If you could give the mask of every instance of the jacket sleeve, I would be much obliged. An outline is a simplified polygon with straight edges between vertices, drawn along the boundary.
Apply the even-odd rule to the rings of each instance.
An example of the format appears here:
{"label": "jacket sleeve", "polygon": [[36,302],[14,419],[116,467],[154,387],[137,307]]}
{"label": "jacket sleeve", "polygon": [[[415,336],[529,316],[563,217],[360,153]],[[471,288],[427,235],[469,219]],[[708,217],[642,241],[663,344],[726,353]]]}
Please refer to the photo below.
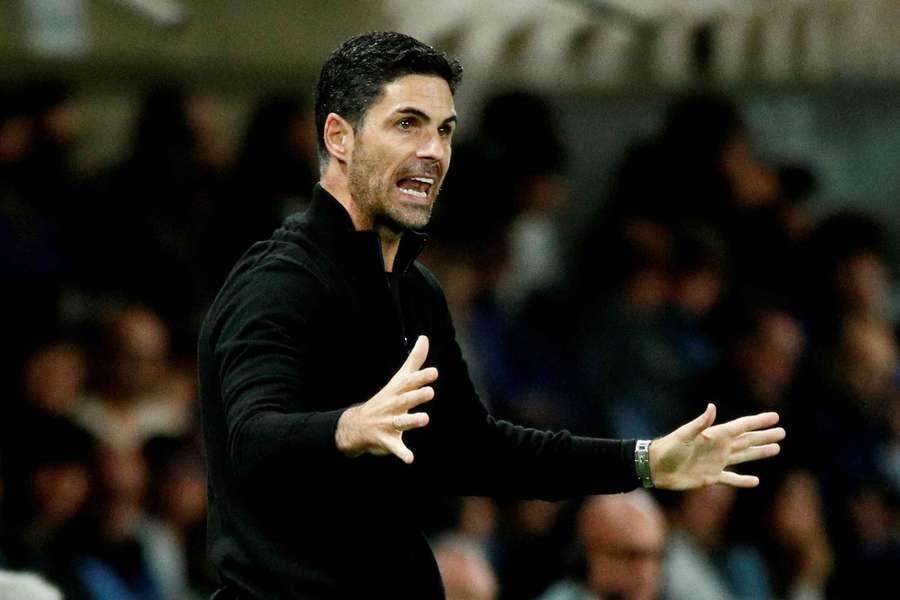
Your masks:
{"label": "jacket sleeve", "polygon": [[435,390],[449,409],[441,413],[445,422],[435,440],[436,444],[427,455],[435,463],[428,473],[441,472],[437,484],[448,492],[461,495],[480,495],[511,498],[555,500],[591,494],[625,492],[637,488],[638,481],[634,466],[635,440],[604,439],[575,436],[565,430],[554,432],[521,427],[491,416],[478,397],[468,373],[442,293],[436,288],[443,310],[440,333],[444,349],[439,367],[439,384]]}
{"label": "jacket sleeve", "polygon": [[234,473],[241,478],[257,474],[261,471],[276,473],[280,470],[317,466],[342,458],[336,447],[334,437],[337,421],[343,410],[316,410],[323,403],[311,396],[319,388],[314,359],[320,313],[326,304],[326,291],[311,273],[285,261],[274,260],[236,277],[230,294],[221,301],[211,344],[220,392],[227,443],[227,456]]}

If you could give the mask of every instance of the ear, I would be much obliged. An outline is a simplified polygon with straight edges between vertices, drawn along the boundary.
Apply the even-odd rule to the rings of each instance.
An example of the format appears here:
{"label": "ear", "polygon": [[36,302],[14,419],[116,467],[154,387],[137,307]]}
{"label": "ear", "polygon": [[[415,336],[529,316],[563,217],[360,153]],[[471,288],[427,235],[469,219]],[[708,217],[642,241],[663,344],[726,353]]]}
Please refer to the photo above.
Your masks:
{"label": "ear", "polygon": [[345,164],[352,153],[354,142],[354,132],[352,127],[349,122],[336,113],[328,113],[324,127],[323,136],[325,145],[330,155],[340,162]]}

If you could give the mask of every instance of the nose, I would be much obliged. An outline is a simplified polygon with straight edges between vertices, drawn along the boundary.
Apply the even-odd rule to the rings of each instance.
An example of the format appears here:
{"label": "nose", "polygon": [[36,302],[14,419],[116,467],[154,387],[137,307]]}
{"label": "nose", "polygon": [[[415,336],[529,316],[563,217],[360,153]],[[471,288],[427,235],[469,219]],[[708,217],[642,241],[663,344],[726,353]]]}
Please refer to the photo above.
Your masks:
{"label": "nose", "polygon": [[443,161],[449,152],[449,142],[436,131],[427,131],[418,150],[417,155],[418,158],[435,160],[436,161]]}

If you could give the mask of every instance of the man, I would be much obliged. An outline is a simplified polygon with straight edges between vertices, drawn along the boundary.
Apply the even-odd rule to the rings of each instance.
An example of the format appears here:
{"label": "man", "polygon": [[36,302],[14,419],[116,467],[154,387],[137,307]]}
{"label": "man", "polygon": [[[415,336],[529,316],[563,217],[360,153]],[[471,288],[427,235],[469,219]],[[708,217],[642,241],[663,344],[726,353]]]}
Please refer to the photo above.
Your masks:
{"label": "man", "polygon": [[433,493],[555,499],[577,495],[626,491],[639,484],[635,465],[640,463],[645,482],[669,488],[682,489],[718,481],[743,486],[755,485],[755,478],[722,471],[726,465],[775,454],[784,431],[771,428],[778,416],[770,413],[715,427],[712,405],[701,417],[649,446],[632,441],[591,439],[519,428],[489,416],[475,394],[457,344],[444,297],[432,274],[414,262],[426,239],[421,233],[450,163],[451,141],[457,121],[452,94],[462,74],[459,64],[410,37],[395,33],[371,33],[348,40],[325,63],[318,83],[316,105],[321,177],[308,212],[289,218],[270,240],[254,245],[236,265],[207,315],[199,345],[200,380],[209,463],[211,556],[231,598],[444,598],[439,572],[414,516]]}
{"label": "man", "polygon": [[578,579],[567,579],[551,586],[539,600],[654,600],[660,597],[663,578],[663,555],[666,544],[667,528],[663,513],[652,496],[642,490],[636,490],[627,494],[596,496],[587,499],[578,512],[576,523],[579,550],[583,555],[583,571]]}

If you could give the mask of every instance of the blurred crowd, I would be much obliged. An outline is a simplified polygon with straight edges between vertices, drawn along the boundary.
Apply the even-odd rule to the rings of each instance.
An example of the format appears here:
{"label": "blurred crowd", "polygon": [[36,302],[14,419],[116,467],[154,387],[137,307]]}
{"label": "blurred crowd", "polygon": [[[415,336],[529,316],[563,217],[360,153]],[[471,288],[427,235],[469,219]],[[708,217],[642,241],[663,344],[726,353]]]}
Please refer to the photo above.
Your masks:
{"label": "blurred crowd", "polygon": [[[737,106],[724,98],[700,95],[672,102],[658,131],[622,156],[611,188],[592,193],[593,219],[568,232],[562,224],[574,198],[558,116],[546,100],[527,93],[507,93],[491,99],[455,155],[430,228],[432,242],[421,258],[442,281],[473,379],[485,404],[498,416],[521,424],[604,437],[652,437],[669,431],[715,403],[720,421],[753,412],[777,410],[788,433],[780,457],[742,469],[761,476],[759,489],[738,491],[718,486],[676,495],[643,491],[555,503],[477,498],[440,498],[418,515],[431,538],[450,600],[709,600],[843,598],[893,583],[900,560],[900,407],[897,332],[890,318],[891,247],[882,223],[854,210],[812,216],[817,176],[802,164],[776,164],[762,157]],[[316,179],[315,137],[305,100],[287,97],[265,98],[255,107],[237,151],[224,151],[208,96],[173,88],[151,89],[141,101],[128,153],[101,171],[84,172],[73,162],[78,97],[59,82],[42,82],[0,91],[0,279],[4,288],[2,385],[4,406],[0,427],[0,597],[183,600],[208,597],[217,585],[208,565],[205,535],[206,487],[193,349],[204,312],[235,259],[255,240],[268,237],[286,215],[305,207]]]}

